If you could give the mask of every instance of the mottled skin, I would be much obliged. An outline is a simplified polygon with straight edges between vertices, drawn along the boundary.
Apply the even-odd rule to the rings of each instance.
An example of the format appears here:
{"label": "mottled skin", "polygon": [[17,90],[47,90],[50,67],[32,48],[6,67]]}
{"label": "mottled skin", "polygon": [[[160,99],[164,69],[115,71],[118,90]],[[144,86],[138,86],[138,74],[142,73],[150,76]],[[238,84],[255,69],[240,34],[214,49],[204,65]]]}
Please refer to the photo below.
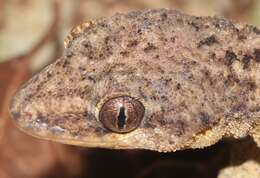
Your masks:
{"label": "mottled skin", "polygon": [[[236,23],[224,19],[212,17],[194,17],[173,10],[158,9],[132,12],[127,14],[117,14],[110,18],[101,19],[93,22],[85,23],[75,28],[65,41],[65,52],[61,57],[27,82],[17,93],[13,99],[10,109],[14,122],[25,132],[40,138],[52,140],[64,143],[90,147],[99,147],[129,149],[137,148],[161,151],[174,151],[189,148],[200,148],[211,145],[224,137],[243,137],[250,134],[260,146],[259,129],[260,131],[260,30],[254,26]],[[143,103],[145,110],[145,115],[138,128],[131,132],[125,134],[115,133],[104,128],[98,116],[101,105],[110,98],[122,95],[126,95],[136,98]]]}

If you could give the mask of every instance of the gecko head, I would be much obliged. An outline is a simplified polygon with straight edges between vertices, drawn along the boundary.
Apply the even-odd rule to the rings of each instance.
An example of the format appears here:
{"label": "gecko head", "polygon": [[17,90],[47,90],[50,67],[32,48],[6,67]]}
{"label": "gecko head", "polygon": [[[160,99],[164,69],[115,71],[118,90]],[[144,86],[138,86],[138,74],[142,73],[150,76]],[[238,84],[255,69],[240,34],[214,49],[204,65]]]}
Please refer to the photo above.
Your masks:
{"label": "gecko head", "polygon": [[[58,60],[33,77],[21,87],[13,98],[10,109],[13,120],[21,130],[33,136],[43,139],[69,144],[90,147],[95,147],[123,149],[147,149],[161,151],[170,151],[182,148],[194,134],[194,130],[209,127],[208,121],[210,116],[203,112],[190,114],[190,107],[186,107],[183,103],[183,99],[189,100],[190,97],[178,99],[178,92],[173,92],[174,84],[162,82],[161,79],[156,72],[148,74],[143,68],[137,66],[138,61],[129,63],[127,59],[113,62],[109,64],[104,61],[97,61],[93,63],[84,64],[86,59],[76,55],[69,58],[63,57]],[[199,121],[195,121],[189,120],[194,116],[199,118]],[[172,100],[168,99],[171,97],[175,98]]]}
{"label": "gecko head", "polygon": [[[225,86],[218,78],[208,80],[210,72],[205,75],[204,65],[200,65],[200,60],[195,61],[194,53],[188,56],[190,38],[181,30],[176,30],[179,25],[179,17],[183,15],[175,11],[165,10],[150,10],[142,12],[134,12],[124,15],[119,13],[113,17],[85,24],[81,27],[76,27],[70,37],[66,42],[66,48],[64,54],[52,64],[48,66],[22,86],[13,98],[10,110],[13,119],[17,126],[27,133],[40,138],[81,146],[126,149],[140,148],[161,151],[172,151],[187,148],[196,135],[212,127],[222,115],[224,107],[215,107],[213,93],[220,93]],[[220,81],[212,87],[213,82],[207,81]]]}

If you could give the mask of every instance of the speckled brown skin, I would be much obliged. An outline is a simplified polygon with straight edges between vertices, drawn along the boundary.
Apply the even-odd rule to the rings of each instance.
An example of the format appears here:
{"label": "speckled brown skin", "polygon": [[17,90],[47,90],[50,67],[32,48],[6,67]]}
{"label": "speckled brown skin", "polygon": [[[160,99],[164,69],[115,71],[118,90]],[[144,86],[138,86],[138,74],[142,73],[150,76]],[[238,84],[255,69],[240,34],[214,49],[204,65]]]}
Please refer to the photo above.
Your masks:
{"label": "speckled brown skin", "polygon": [[[253,26],[236,23],[224,19],[212,17],[194,17],[173,10],[158,9],[132,12],[127,14],[117,14],[110,18],[102,19],[90,23],[86,23],[74,29],[65,42],[66,49],[62,57],[29,80],[17,93],[13,99],[10,109],[14,122],[25,132],[40,138],[52,140],[64,143],[90,147],[123,148],[133,149],[137,148],[161,151],[174,151],[189,148],[200,148],[211,145],[224,137],[232,137],[237,138],[251,135],[259,145],[260,95],[260,30]],[[135,98],[142,102],[145,108],[145,115],[139,127],[133,131],[125,134],[114,133],[104,128],[98,119],[99,110],[108,99],[121,95],[127,95]]]}

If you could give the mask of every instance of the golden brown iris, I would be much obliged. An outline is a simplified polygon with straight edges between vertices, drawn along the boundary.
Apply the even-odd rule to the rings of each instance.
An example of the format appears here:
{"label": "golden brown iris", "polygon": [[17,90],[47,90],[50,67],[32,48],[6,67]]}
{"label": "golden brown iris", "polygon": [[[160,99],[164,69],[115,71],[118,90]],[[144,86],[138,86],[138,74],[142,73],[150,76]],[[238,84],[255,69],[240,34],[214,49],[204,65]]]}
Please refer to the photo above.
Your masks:
{"label": "golden brown iris", "polygon": [[103,125],[108,129],[115,132],[124,133],[129,132],[133,130],[138,127],[144,115],[145,109],[142,103],[139,101],[131,97],[127,96],[119,96],[121,97],[112,98],[105,102],[102,107],[99,114],[99,118]]}

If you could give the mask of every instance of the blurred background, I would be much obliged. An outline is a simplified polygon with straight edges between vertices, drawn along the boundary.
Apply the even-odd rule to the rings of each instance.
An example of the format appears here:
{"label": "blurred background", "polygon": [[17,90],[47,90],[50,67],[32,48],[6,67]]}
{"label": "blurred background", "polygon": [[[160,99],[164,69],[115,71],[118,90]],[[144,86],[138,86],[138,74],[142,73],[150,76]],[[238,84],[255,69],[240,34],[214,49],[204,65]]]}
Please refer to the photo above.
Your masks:
{"label": "blurred background", "polygon": [[[217,177],[218,170],[228,162],[228,153],[222,148],[225,143],[220,143],[214,146],[203,150],[190,150],[174,153],[159,153],[148,151],[125,151],[98,149],[90,149],[64,145],[36,139],[22,133],[14,126],[9,117],[8,108],[10,99],[19,86],[38,71],[61,55],[63,51],[63,40],[73,26],[79,23],[93,19],[110,16],[117,12],[126,12],[139,9],[165,7],[177,9],[193,15],[204,16],[218,15],[255,25],[260,27],[260,0],[36,0],[0,0],[0,178],[63,178],[82,177],[99,178],[104,177],[119,178],[174,177],[186,178],[191,177]],[[222,160],[218,155],[227,155]]]}

